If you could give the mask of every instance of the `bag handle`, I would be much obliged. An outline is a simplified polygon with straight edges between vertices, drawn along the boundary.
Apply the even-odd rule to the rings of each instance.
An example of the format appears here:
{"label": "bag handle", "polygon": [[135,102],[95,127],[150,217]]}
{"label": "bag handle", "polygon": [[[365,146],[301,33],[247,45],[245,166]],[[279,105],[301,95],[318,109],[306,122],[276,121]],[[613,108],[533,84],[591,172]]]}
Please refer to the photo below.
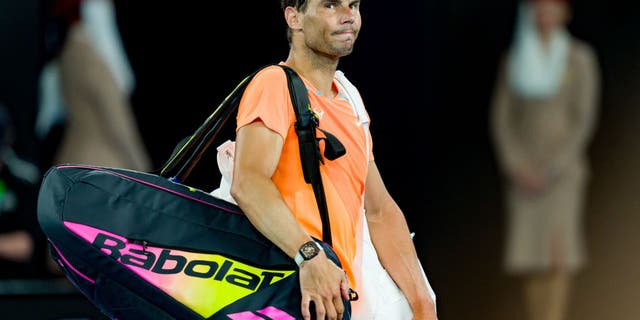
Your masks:
{"label": "bag handle", "polygon": [[260,68],[242,80],[204,122],[192,135],[188,136],[178,143],[169,159],[156,174],[179,183],[184,182],[221,130],[224,124],[236,110],[243,93],[246,87],[255,74],[263,68]]}

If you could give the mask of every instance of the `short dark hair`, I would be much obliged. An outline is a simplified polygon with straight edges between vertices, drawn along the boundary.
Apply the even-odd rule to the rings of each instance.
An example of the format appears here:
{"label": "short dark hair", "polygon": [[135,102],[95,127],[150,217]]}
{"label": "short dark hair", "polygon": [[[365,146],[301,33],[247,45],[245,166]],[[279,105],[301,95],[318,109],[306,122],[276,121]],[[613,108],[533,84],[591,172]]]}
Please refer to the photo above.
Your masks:
{"label": "short dark hair", "polygon": [[303,10],[307,3],[307,1],[305,0],[281,0],[281,7],[284,11],[285,8],[290,6],[300,10],[301,9]]}

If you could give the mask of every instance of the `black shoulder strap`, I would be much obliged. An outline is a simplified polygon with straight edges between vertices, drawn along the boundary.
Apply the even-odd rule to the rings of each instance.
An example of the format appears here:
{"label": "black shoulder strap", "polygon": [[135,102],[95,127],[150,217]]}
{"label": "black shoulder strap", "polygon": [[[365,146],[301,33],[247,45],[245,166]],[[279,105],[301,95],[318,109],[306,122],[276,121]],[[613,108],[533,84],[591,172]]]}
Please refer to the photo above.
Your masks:
{"label": "black shoulder strap", "polygon": [[[319,140],[316,135],[316,130],[319,119],[312,110],[308,97],[307,88],[294,70],[286,66],[281,65],[287,76],[289,89],[297,120],[295,124],[295,129],[298,136],[300,153],[304,178],[306,182],[311,184],[313,188],[322,223],[322,233],[323,241],[332,246],[330,222],[324,189],[320,172],[320,163],[324,163],[319,146]],[[332,135],[324,131],[327,140],[332,142],[326,144],[326,150],[332,149],[330,153],[335,149],[334,147],[328,148],[328,146],[335,146],[337,141],[338,149],[342,149],[342,154],[328,158],[332,160],[346,153],[343,145]]]}

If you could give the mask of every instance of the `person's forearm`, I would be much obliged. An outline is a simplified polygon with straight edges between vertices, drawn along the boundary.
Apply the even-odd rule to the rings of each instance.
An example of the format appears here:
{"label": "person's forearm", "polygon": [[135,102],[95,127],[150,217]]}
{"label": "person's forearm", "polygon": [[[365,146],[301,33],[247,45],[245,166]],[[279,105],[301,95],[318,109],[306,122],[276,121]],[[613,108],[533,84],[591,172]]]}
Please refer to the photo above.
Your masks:
{"label": "person's forearm", "polygon": [[435,311],[435,303],[431,298],[427,285],[424,279],[406,221],[402,213],[395,203],[390,202],[385,206],[380,208],[380,213],[366,213],[372,241],[375,247],[381,263],[401,290],[415,312],[428,309],[427,313]]}
{"label": "person's forearm", "polygon": [[[303,244],[311,239],[310,235],[303,229],[289,209],[276,187],[270,180],[258,175],[254,175],[245,172],[241,177],[250,178],[241,182],[232,184],[232,195],[253,225],[263,234],[290,257],[294,258],[299,249]],[[322,257],[304,261],[300,266],[300,282],[302,315],[307,319],[313,311],[308,307],[312,301],[318,311],[316,318],[322,318],[322,312],[335,313],[341,318],[344,307],[340,298],[344,299],[348,298],[348,283],[346,274],[321,251],[317,256]]]}
{"label": "person's forearm", "polygon": [[231,191],[232,195],[237,202],[239,206],[254,226],[260,232],[288,255],[293,258],[301,245],[306,241],[310,240],[310,236],[305,232],[287,206],[284,200],[281,196],[276,186],[269,180],[257,178],[252,178],[250,183],[240,181],[236,183],[235,180]]}

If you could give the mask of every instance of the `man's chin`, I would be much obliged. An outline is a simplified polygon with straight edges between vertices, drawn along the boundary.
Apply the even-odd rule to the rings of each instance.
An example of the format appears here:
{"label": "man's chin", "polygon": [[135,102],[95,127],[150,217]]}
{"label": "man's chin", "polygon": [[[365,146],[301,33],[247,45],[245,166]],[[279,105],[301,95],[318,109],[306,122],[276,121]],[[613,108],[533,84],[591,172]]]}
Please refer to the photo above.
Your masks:
{"label": "man's chin", "polygon": [[339,57],[343,57],[349,55],[353,52],[353,45],[350,46],[346,47],[345,47],[338,50],[337,51]]}

